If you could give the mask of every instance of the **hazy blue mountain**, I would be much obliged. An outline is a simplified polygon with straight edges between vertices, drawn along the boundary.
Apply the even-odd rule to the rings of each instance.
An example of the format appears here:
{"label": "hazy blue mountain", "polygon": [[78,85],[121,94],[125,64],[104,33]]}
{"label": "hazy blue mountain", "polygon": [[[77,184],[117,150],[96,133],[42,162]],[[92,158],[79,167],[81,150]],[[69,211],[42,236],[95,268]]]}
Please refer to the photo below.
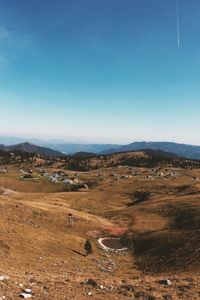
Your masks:
{"label": "hazy blue mountain", "polygon": [[65,154],[73,154],[78,152],[82,152],[98,154],[108,154],[116,152],[122,152],[139,150],[150,149],[155,150],[159,150],[176,154],[176,155],[188,158],[196,159],[200,159],[200,146],[189,145],[171,142],[135,142],[127,145],[105,144],[93,144],[71,143],[66,143],[61,140],[56,140],[52,139],[47,141],[38,139],[28,139],[17,137],[10,137],[0,136],[0,144],[6,145],[6,146],[25,143],[29,143],[37,145],[44,148],[49,148],[55,151],[64,153]]}
{"label": "hazy blue mountain", "polygon": [[107,150],[112,148],[113,149],[118,148],[122,145],[103,144],[62,144],[43,143],[40,143],[40,145],[62,152],[66,154],[73,154],[79,152],[95,153],[96,154]]}
{"label": "hazy blue mountain", "polygon": [[200,146],[189,145],[170,142],[135,142],[130,144],[122,146],[118,148],[112,148],[108,150],[102,152],[102,154],[108,154],[116,152],[123,152],[139,150],[148,149],[165,151],[166,152],[173,153],[179,156],[180,156],[193,159],[200,159]]}
{"label": "hazy blue mountain", "polygon": [[63,155],[61,152],[50,149],[45,147],[41,147],[30,143],[24,142],[26,143],[22,143],[9,146],[0,145],[0,150],[12,152],[12,151],[16,151],[32,153],[37,153],[42,155],[55,157],[57,156],[61,156]]}
{"label": "hazy blue mountain", "polygon": [[11,137],[0,136],[0,144],[6,145],[6,146],[18,144],[28,142],[26,143],[31,143],[39,146],[53,149],[53,150],[62,152],[66,154],[73,154],[78,152],[82,152],[97,153],[113,148],[114,149],[119,147],[123,145],[102,144],[92,144],[72,143],[68,143],[64,141],[55,139],[48,140],[48,141],[40,139],[29,138]]}

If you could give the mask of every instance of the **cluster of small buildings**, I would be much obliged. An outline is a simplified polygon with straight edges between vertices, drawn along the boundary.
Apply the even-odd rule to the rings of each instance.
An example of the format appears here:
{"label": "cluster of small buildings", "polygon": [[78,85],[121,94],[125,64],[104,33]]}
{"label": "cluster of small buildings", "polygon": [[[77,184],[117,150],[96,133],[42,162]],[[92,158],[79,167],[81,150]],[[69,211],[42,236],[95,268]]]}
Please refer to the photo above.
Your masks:
{"label": "cluster of small buildings", "polygon": [[134,174],[120,174],[112,172],[112,173],[107,174],[101,173],[99,173],[95,176],[102,178],[111,177],[115,180],[119,180],[122,179],[126,180],[131,178],[136,175]]}
{"label": "cluster of small buildings", "polygon": [[38,172],[39,172],[42,177],[46,178],[49,182],[56,183],[61,183],[73,185],[81,184],[81,183],[77,177],[78,177],[78,174],[76,174],[75,178],[73,177],[70,178],[69,175],[62,171],[54,172],[49,172],[46,170],[40,168],[35,170]]}
{"label": "cluster of small buildings", "polygon": [[104,174],[106,173],[100,173],[96,174],[96,176],[102,178],[102,179],[108,177],[113,177],[114,180],[127,180],[137,176],[139,176],[145,179],[163,179],[176,178],[176,176],[178,176],[177,170],[173,169],[172,170],[168,169],[159,168],[153,169],[147,171],[147,169],[143,169],[125,166],[118,166],[118,169],[124,170],[124,172],[115,172]]}
{"label": "cluster of small buildings", "polygon": [[147,179],[165,179],[174,178],[179,174],[175,171],[163,170],[158,169],[154,169],[152,170],[150,175],[146,176]]}

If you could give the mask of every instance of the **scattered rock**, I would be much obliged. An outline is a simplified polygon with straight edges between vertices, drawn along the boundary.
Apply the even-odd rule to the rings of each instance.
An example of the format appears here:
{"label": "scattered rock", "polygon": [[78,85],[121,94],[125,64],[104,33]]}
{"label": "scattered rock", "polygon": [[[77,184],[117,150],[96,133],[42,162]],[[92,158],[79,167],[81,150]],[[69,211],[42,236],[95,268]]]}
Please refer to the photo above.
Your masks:
{"label": "scattered rock", "polygon": [[28,299],[32,297],[32,295],[30,294],[25,293],[21,293],[20,296],[21,298]]}
{"label": "scattered rock", "polygon": [[32,294],[32,290],[30,289],[24,289],[23,292],[28,294]]}
{"label": "scattered rock", "polygon": [[124,278],[121,282],[124,284],[127,284],[127,280],[125,279]]}
{"label": "scattered rock", "polygon": [[98,287],[102,290],[105,288],[103,287],[105,286],[101,285]]}
{"label": "scattered rock", "polygon": [[97,282],[93,279],[89,279],[85,281],[80,284],[86,284],[90,285],[94,287],[97,287],[98,286]]}
{"label": "scattered rock", "polygon": [[32,297],[32,290],[30,289],[24,289],[22,293],[20,295],[21,298],[28,299]]}
{"label": "scattered rock", "polygon": [[109,291],[113,291],[114,287],[115,286],[110,285],[105,288]]}
{"label": "scattered rock", "polygon": [[134,290],[134,286],[130,284],[125,284],[121,286],[122,288],[128,291],[133,292]]}
{"label": "scattered rock", "polygon": [[2,275],[1,277],[0,275],[0,281],[5,281],[9,279],[9,277],[7,276]]}
{"label": "scattered rock", "polygon": [[172,285],[171,281],[168,279],[162,279],[164,280],[160,280],[159,283],[163,285],[170,286]]}

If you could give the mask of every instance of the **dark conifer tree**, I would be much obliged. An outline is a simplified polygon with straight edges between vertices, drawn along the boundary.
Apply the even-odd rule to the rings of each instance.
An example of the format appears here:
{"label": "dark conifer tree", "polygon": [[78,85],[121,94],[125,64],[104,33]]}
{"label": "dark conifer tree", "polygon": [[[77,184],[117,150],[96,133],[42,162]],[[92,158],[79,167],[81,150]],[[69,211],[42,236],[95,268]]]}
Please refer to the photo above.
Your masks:
{"label": "dark conifer tree", "polygon": [[92,245],[89,239],[87,239],[85,243],[84,248],[86,252],[86,256],[87,256],[92,253],[93,253]]}

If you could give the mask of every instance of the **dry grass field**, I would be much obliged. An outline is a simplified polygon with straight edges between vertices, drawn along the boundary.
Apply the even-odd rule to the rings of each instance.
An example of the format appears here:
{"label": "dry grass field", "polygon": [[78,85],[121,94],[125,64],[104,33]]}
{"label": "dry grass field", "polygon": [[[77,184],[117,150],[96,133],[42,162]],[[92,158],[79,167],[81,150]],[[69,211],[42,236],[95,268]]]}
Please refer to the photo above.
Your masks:
{"label": "dry grass field", "polygon": [[[0,174],[0,212],[1,216],[0,229],[0,274],[10,278],[0,281],[0,299],[17,299],[24,288],[32,288],[32,299],[62,300],[67,299],[126,299],[155,300],[200,299],[200,180],[200,169],[163,168],[158,171],[162,175],[156,176],[154,171],[146,168],[108,167],[79,174],[79,179],[92,185],[87,189],[81,189],[75,192],[69,192],[64,184],[50,183],[33,169],[35,180],[25,180],[21,178],[15,165],[7,166],[8,170],[7,174]],[[107,236],[124,237],[128,243],[129,250],[124,253],[106,252],[100,248],[97,241],[99,237]],[[93,253],[85,257],[84,243],[89,238],[92,244]],[[159,280],[169,279],[172,285],[167,285]],[[67,171],[72,177],[76,172]]]}

